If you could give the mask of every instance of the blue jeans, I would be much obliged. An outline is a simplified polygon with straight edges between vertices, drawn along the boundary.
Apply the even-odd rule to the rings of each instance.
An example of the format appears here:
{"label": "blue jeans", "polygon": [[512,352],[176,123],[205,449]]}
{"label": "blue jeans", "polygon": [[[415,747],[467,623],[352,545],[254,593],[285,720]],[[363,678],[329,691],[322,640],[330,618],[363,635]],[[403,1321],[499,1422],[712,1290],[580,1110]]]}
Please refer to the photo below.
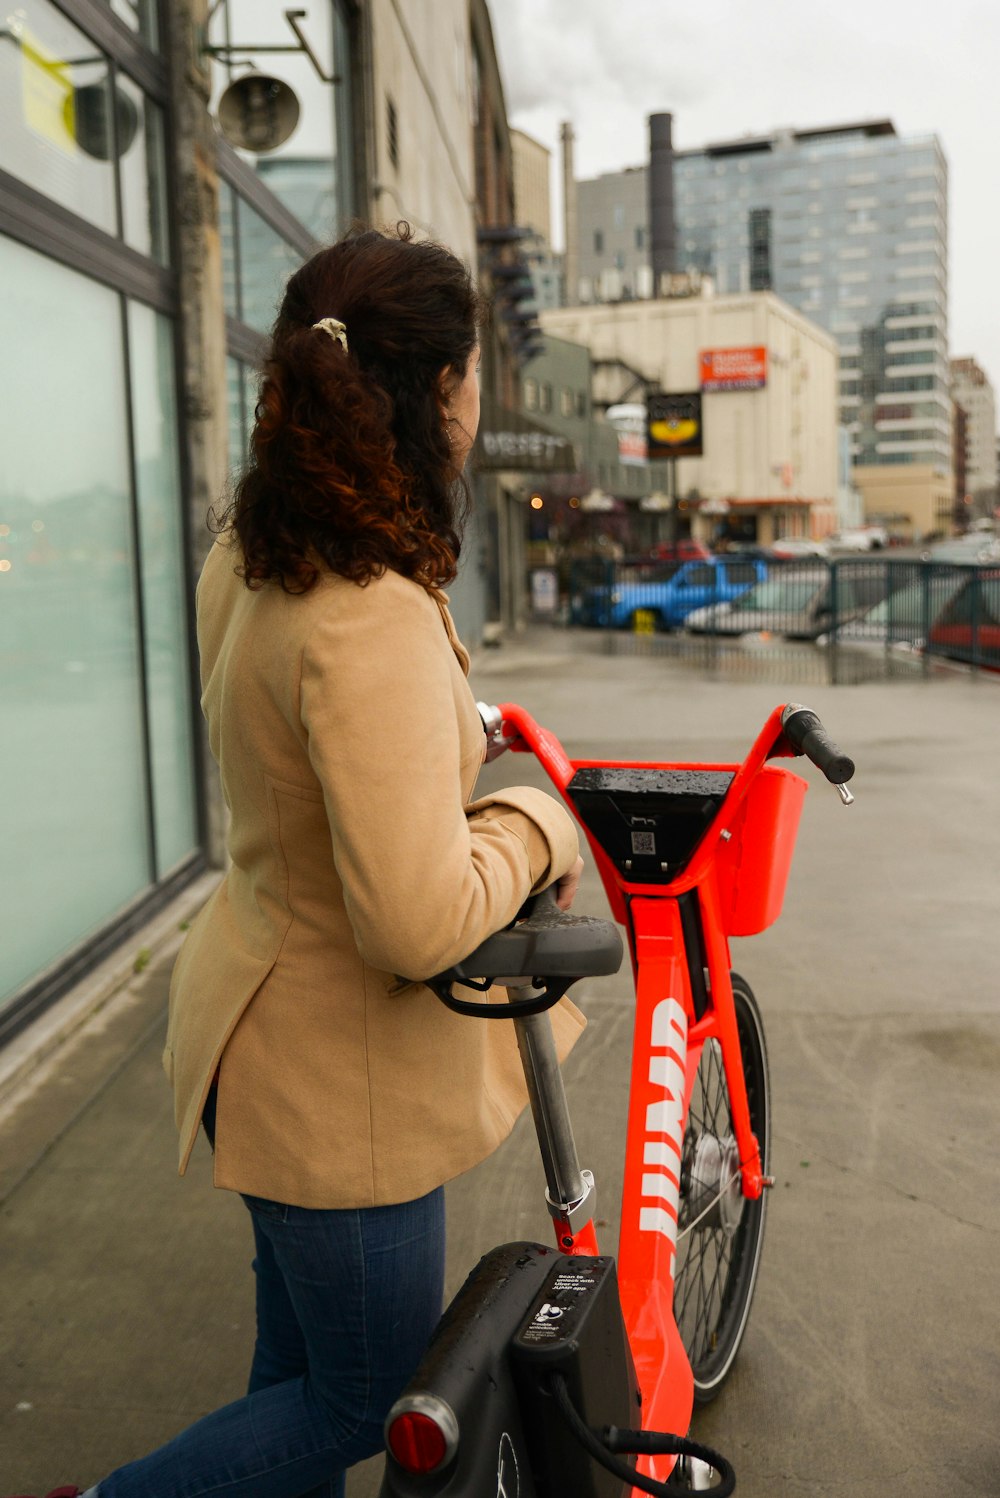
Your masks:
{"label": "blue jeans", "polygon": [[247,1395],[203,1418],[153,1454],[120,1468],[99,1483],[100,1498],[344,1498],[344,1469],[383,1450],[383,1419],[419,1362],[442,1309],[444,1248],[444,1193],[441,1187],[422,1199],[397,1205],[353,1210],[311,1210],[246,1196],[255,1236],[257,1338]]}

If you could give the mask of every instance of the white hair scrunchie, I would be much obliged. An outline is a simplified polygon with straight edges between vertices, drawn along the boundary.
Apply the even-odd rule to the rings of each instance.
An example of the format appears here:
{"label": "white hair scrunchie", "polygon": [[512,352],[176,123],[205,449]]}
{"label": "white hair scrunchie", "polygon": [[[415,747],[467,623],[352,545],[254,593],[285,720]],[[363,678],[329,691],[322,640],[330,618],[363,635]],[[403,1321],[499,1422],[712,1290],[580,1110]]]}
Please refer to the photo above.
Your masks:
{"label": "white hair scrunchie", "polygon": [[348,344],[346,327],[344,323],[338,319],[331,317],[326,317],[313,324],[311,328],[325,331],[333,339],[341,343],[345,352],[348,352]]}

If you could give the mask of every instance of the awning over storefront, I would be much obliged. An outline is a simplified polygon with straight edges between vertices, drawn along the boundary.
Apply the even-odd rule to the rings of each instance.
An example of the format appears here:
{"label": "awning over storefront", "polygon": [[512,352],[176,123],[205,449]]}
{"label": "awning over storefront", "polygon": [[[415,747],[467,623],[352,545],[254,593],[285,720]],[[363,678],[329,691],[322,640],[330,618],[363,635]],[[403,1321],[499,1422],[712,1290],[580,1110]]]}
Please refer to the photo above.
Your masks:
{"label": "awning over storefront", "polygon": [[[798,496],[776,496],[774,497],[761,497],[745,498],[730,497],[725,502],[729,509],[768,508],[806,508],[821,502]],[[700,506],[702,513],[721,513],[707,507],[718,502],[709,500],[702,502]]]}
{"label": "awning over storefront", "polygon": [[511,410],[484,395],[482,399],[480,426],[474,453],[475,466],[481,471],[516,471],[528,473],[563,473],[576,471],[577,465],[573,444],[565,437],[553,432],[520,411]]}

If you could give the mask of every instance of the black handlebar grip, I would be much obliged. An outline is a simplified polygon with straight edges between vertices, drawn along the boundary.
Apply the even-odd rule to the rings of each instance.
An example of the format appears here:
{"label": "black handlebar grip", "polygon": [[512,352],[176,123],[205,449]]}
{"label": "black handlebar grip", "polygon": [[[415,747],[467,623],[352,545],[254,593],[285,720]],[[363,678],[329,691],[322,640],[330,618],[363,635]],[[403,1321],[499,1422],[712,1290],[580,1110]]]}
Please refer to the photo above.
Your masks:
{"label": "black handlebar grip", "polygon": [[782,719],[783,734],[793,746],[807,757],[834,785],[842,785],[851,779],[855,772],[855,765],[852,759],[841,751],[829,736],[817,714],[808,708],[793,704],[786,709]]}

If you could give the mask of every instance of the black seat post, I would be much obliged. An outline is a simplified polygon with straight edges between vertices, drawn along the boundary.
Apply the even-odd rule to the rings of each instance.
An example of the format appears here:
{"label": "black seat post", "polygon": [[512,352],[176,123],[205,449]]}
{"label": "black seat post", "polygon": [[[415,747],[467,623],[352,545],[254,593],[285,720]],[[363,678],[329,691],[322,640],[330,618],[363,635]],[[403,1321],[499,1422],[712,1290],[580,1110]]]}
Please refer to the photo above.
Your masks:
{"label": "black seat post", "polygon": [[[469,956],[426,982],[452,1011],[490,1020],[513,1019],[547,1185],[546,1199],[563,1247],[572,1247],[574,1233],[594,1216],[593,1174],[580,1168],[548,1010],[579,977],[612,975],[620,969],[624,946],[616,926],[605,920],[572,915],[558,908],[556,886],[550,886],[532,899],[521,919],[482,942]],[[487,996],[493,982],[508,989],[508,1002],[472,1002],[456,997],[452,990],[455,982]]]}
{"label": "black seat post", "polygon": [[[580,1168],[549,1012],[515,1018],[514,1024],[547,1186],[546,1196],[551,1216],[574,1223],[592,1218],[594,1211],[593,1176]],[[516,997],[528,997],[524,990],[517,989]]]}

